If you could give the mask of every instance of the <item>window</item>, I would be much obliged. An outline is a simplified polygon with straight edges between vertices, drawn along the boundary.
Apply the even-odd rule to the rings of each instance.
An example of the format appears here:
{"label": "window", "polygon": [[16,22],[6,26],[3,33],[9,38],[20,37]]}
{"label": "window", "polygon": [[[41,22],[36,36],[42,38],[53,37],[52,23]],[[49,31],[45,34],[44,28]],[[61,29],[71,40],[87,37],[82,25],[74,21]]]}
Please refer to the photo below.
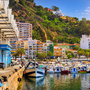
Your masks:
{"label": "window", "polygon": [[59,52],[57,49],[57,54]]}

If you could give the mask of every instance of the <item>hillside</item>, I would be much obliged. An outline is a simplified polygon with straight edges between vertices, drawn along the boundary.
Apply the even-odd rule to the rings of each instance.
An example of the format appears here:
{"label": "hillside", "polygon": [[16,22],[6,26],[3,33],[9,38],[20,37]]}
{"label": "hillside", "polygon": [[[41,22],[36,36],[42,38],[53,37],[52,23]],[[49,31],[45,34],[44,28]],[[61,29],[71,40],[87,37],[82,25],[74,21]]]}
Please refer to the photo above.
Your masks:
{"label": "hillside", "polygon": [[69,17],[67,16],[63,18],[64,17],[58,17],[57,15],[50,13],[52,12],[47,11],[41,6],[36,6],[36,4],[32,2],[35,0],[30,0],[24,1],[26,0],[20,0],[19,2],[12,0],[10,0],[10,7],[12,8],[13,12],[13,13],[15,16],[16,21],[24,21],[30,23],[32,23],[33,27],[33,39],[37,39],[40,40],[44,42],[48,39],[49,39],[56,43],[57,42],[62,43],[66,42],[67,43],[78,43],[80,42],[80,38],[82,34],[90,34],[90,21],[85,19],[84,17],[80,22],[77,17]]}

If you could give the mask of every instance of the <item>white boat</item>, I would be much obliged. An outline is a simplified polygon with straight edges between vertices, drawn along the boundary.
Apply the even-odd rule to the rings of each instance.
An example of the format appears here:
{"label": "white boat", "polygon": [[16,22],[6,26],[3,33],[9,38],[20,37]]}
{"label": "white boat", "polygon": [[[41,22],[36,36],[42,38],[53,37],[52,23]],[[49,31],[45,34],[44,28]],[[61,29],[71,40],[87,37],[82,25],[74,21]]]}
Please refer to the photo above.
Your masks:
{"label": "white boat", "polygon": [[47,70],[47,73],[52,74],[54,74],[54,72],[53,68],[49,68],[51,69]]}
{"label": "white boat", "polygon": [[55,67],[55,73],[61,73],[61,71],[59,67]]}
{"label": "white boat", "polygon": [[24,72],[25,76],[36,77],[44,77],[45,73],[45,70],[41,68],[36,68],[33,66],[28,65],[28,66]]}

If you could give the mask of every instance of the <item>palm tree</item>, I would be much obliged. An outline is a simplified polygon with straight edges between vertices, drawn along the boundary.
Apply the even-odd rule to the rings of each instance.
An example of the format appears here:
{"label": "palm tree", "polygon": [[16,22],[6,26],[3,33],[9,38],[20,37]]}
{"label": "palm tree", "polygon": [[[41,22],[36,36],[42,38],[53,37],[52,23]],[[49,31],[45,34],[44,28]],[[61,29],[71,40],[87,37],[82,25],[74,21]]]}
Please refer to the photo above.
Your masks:
{"label": "palm tree", "polygon": [[47,55],[49,58],[50,61],[50,57],[54,55],[53,54],[51,51],[48,51]]}
{"label": "palm tree", "polygon": [[80,55],[84,55],[85,54],[84,50],[80,48],[77,53],[78,53],[80,59]]}
{"label": "palm tree", "polygon": [[18,55],[19,57],[19,54],[18,53],[14,53],[13,55],[15,58],[15,62]]}
{"label": "palm tree", "polygon": [[87,57],[87,61],[90,54],[89,52],[85,52],[85,56]]}
{"label": "palm tree", "polygon": [[21,62],[22,60],[22,56],[24,53],[25,55],[25,49],[23,48],[21,48],[17,50],[18,54],[20,54],[21,56]]}

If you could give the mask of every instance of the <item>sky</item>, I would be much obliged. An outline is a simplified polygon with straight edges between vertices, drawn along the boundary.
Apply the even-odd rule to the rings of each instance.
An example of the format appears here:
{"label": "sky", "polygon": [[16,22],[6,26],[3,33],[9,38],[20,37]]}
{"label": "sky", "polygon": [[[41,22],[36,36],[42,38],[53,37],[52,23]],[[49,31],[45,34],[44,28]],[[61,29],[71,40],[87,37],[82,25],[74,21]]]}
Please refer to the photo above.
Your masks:
{"label": "sky", "polygon": [[87,18],[85,19],[90,20],[90,0],[35,0],[33,1],[37,4],[35,5],[40,5],[44,7],[44,8],[47,7],[51,9],[51,6],[55,6],[59,7],[59,10],[61,10],[63,14],[67,15],[65,16],[76,17],[80,20],[83,18]]}

